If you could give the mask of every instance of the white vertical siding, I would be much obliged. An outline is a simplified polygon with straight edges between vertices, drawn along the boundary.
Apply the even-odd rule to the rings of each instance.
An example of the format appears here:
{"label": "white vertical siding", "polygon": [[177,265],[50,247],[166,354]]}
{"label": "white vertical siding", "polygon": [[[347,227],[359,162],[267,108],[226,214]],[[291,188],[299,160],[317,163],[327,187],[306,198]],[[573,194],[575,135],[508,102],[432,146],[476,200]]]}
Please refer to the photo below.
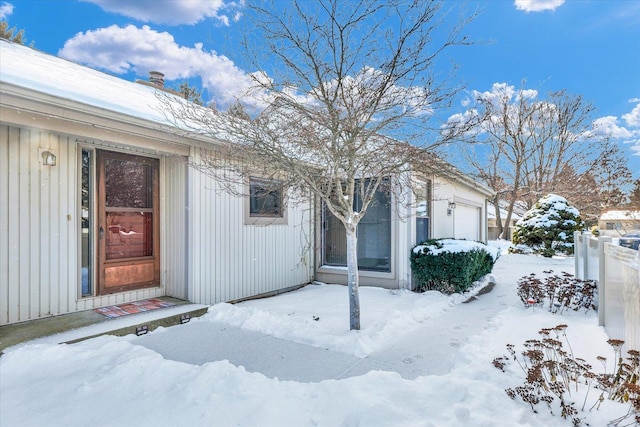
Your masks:
{"label": "white vertical siding", "polygon": [[[164,283],[160,287],[91,298],[79,299],[79,206],[78,145],[74,138],[40,130],[0,125],[0,325],[24,321],[165,295]],[[172,230],[164,236],[166,257],[164,261],[165,281],[171,284],[172,291],[181,298],[187,293],[179,288],[185,285],[185,213],[179,206],[184,206],[185,166],[178,163],[167,165],[168,174],[160,179],[168,182],[163,189],[166,196],[164,213],[172,223],[166,228]],[[57,166],[42,166],[39,161],[39,148],[46,148],[56,154]]]}
{"label": "white vertical siding", "polygon": [[[270,225],[266,226],[244,225],[244,201],[242,197],[231,195],[213,178],[193,168],[189,168],[190,195],[189,200],[189,299],[194,302],[207,304],[238,299],[282,289],[307,282],[312,279],[311,250],[305,251],[307,245],[312,245],[312,241],[307,242],[303,235],[310,238],[311,203],[300,206],[288,206],[288,225]],[[199,150],[192,150],[192,162],[200,162]]]}
{"label": "white vertical siding", "polygon": [[167,295],[182,299],[188,299],[186,266],[187,262],[187,190],[186,158],[170,156],[163,159],[161,163],[161,228],[161,279],[165,286]]}
{"label": "white vertical siding", "polygon": [[[13,280],[15,273],[15,266],[18,265],[17,255],[13,246],[15,241],[14,237],[10,235],[11,226],[9,211],[9,199],[15,200],[16,190],[9,186],[10,181],[9,177],[13,175],[10,169],[13,160],[10,158],[9,141],[12,137],[10,134],[11,130],[8,126],[0,126],[0,324],[8,323],[9,315],[9,307],[13,303],[12,299],[16,293],[9,290],[13,287],[17,287],[17,283]],[[15,218],[10,218],[14,222]],[[9,269],[11,264],[12,270]]]}
{"label": "white vertical siding", "polygon": [[[0,126],[0,219],[0,293],[2,302],[0,308],[0,324],[11,323],[68,312],[71,307],[75,308],[75,294],[70,291],[77,283],[76,207],[75,146],[64,137],[39,131],[5,126]],[[57,166],[42,166],[39,161],[39,148],[46,148],[54,152],[57,158]]]}

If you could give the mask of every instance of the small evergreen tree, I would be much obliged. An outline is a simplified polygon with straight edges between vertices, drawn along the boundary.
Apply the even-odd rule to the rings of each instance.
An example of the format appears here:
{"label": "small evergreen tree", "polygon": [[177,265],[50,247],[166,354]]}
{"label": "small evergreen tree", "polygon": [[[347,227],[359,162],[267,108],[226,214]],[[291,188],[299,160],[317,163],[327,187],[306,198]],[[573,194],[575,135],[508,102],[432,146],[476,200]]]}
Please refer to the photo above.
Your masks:
{"label": "small evergreen tree", "polygon": [[557,253],[573,254],[573,233],[584,228],[579,212],[575,207],[569,205],[566,199],[554,194],[549,194],[537,201],[534,207],[525,214],[516,224],[512,240],[514,244],[528,246],[535,252],[547,257],[551,257]]}
{"label": "small evergreen tree", "polygon": [[183,81],[179,86],[176,91],[180,93],[185,99],[198,105],[204,105],[202,97],[202,90],[196,87],[190,86],[188,81]]}
{"label": "small evergreen tree", "polygon": [[[15,26],[10,28],[7,21],[0,21],[0,38],[6,39],[12,42],[24,45],[27,39],[24,36],[24,29],[17,30]],[[29,46],[33,48],[33,43]]]}

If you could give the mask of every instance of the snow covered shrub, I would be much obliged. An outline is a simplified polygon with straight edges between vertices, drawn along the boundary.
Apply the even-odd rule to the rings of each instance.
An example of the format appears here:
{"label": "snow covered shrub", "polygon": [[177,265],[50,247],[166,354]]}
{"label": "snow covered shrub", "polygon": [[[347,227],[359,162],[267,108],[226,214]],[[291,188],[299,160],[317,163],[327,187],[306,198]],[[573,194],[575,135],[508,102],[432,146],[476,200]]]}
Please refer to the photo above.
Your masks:
{"label": "snow covered shrub", "polygon": [[[538,413],[537,404],[544,404],[552,414],[559,413],[562,418],[570,419],[574,425],[581,425],[583,420],[579,415],[586,410],[599,409],[605,399],[631,405],[624,415],[612,421],[607,425],[618,426],[631,426],[640,424],[640,353],[636,350],[629,350],[625,361],[622,356],[621,347],[624,341],[613,339],[608,340],[614,351],[614,368],[609,374],[606,370],[606,357],[598,356],[598,360],[604,364],[605,373],[595,373],[585,360],[574,356],[566,333],[567,325],[558,325],[553,328],[544,328],[539,331],[540,338],[525,341],[523,350],[519,355],[513,344],[507,344],[508,355],[494,358],[492,365],[504,372],[511,372],[510,366],[514,361],[522,371],[524,378],[523,386],[504,389],[508,396],[515,400],[519,398],[530,406],[534,413]],[[568,346],[568,351],[563,348],[563,340]]]}
{"label": "snow covered shrub", "polygon": [[[544,279],[540,279],[534,274],[523,277],[518,280],[517,294],[526,307],[532,304],[542,305],[547,301],[549,311],[554,313],[558,312],[562,313],[566,309],[577,311],[581,309],[587,310],[597,310],[598,291],[596,282],[592,280],[581,280],[568,273],[563,273],[560,275],[549,276]],[[548,276],[553,271],[547,271]]]}
{"label": "snow covered shrub", "polygon": [[469,288],[472,284],[483,276],[491,272],[493,266],[499,255],[499,250],[478,242],[466,240],[444,239],[431,239],[414,247],[411,253],[411,267],[417,282],[415,291],[422,292],[429,290],[436,290],[448,294],[456,292],[460,293]]}
{"label": "snow covered shrub", "polygon": [[517,245],[524,245],[531,248],[534,253],[539,253],[546,257],[551,257],[557,253],[568,254],[573,254],[573,232],[585,228],[577,209],[569,205],[566,199],[554,194],[549,194],[538,201],[533,208],[526,213],[516,224],[512,239],[513,243]]}

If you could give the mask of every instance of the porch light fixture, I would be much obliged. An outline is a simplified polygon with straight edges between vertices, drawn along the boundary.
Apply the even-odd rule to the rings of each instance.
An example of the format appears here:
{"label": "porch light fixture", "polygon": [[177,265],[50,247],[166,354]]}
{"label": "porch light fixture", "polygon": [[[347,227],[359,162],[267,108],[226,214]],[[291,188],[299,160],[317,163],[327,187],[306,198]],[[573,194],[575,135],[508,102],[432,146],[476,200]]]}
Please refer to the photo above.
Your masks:
{"label": "porch light fixture", "polygon": [[40,152],[41,159],[40,159],[42,164],[46,166],[55,166],[56,164],[56,155],[52,152],[46,149],[41,149]]}
{"label": "porch light fixture", "polygon": [[149,331],[148,325],[142,325],[136,327],[136,335],[139,336],[147,334]]}
{"label": "porch light fixture", "polygon": [[184,324],[189,322],[190,320],[190,314],[186,313],[187,314],[182,314],[180,317],[180,324]]}
{"label": "porch light fixture", "polygon": [[455,202],[451,201],[453,202],[448,202],[447,215],[450,216],[452,215],[453,211],[456,207],[456,206]]}

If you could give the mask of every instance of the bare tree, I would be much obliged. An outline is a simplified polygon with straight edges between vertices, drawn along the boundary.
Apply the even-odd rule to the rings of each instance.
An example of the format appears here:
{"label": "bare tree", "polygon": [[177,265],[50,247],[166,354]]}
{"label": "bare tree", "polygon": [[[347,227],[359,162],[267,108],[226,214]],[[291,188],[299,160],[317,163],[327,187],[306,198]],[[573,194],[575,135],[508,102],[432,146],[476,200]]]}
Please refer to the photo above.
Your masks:
{"label": "bare tree", "polygon": [[629,195],[629,205],[631,208],[640,209],[640,179],[636,179],[633,184],[633,188],[631,191]]}
{"label": "bare tree", "polygon": [[[549,139],[549,131],[542,120],[541,106],[531,101],[535,93],[522,89],[517,91],[512,87],[505,84],[495,84],[492,92],[474,92],[476,104],[465,116],[472,115],[479,117],[478,129],[467,134],[464,140],[481,140],[490,151],[490,170],[486,169],[482,162],[475,162],[473,165],[481,179],[497,192],[496,184],[505,182],[509,184],[508,189],[500,188],[500,192],[508,201],[506,224],[510,223],[514,207],[522,188],[528,162],[534,157],[535,151],[541,144],[541,140]],[[508,238],[509,230],[507,225],[498,238],[504,239]],[[460,116],[453,116],[452,122],[460,123]],[[539,132],[534,130],[541,127]]]}
{"label": "bare tree", "polygon": [[[624,160],[616,155],[606,137],[599,137],[592,127],[592,114],[595,108],[578,96],[569,95],[565,91],[551,92],[546,99],[538,99],[538,91],[521,88],[517,90],[513,87],[505,84],[496,84],[491,92],[474,92],[475,104],[468,113],[480,118],[481,123],[476,131],[468,134],[466,140],[471,138],[483,142],[484,150],[489,152],[489,169],[481,160],[471,163],[479,176],[489,186],[504,196],[508,202],[506,223],[510,221],[516,202],[521,201],[531,208],[540,197],[550,193],[559,193],[563,189],[563,194],[570,199],[580,191],[586,191],[583,185],[593,180],[597,184],[613,186],[623,183],[626,178]],[[591,196],[597,200],[600,192],[597,188],[590,188]],[[508,230],[504,229],[500,238],[508,238]],[[568,176],[573,176],[577,180],[567,182]],[[504,191],[504,182],[508,183],[509,189]],[[452,121],[459,121],[459,115],[453,117]],[[500,182],[500,189],[495,185]],[[574,186],[566,186],[568,182]]]}
{"label": "bare tree", "polygon": [[344,226],[347,245],[346,257],[351,329],[360,329],[359,282],[357,248],[357,226],[370,206],[380,202],[375,195],[380,192],[393,193],[395,200],[402,201],[412,180],[408,176],[412,165],[424,173],[447,166],[423,149],[432,150],[453,138],[461,127],[441,129],[441,123],[434,124],[434,112],[448,105],[459,89],[449,75],[437,76],[433,67],[449,47],[472,44],[460,32],[473,16],[463,17],[449,28],[445,25],[452,21],[440,1],[357,1],[323,0],[311,2],[295,0],[285,6],[251,6],[250,13],[256,33],[246,37],[246,57],[254,61],[253,84],[250,91],[224,113],[196,108],[190,103],[167,104],[167,115],[184,128],[216,138],[221,144],[215,155],[209,156],[205,169],[227,183],[251,173],[277,181],[292,194],[311,195]]}

